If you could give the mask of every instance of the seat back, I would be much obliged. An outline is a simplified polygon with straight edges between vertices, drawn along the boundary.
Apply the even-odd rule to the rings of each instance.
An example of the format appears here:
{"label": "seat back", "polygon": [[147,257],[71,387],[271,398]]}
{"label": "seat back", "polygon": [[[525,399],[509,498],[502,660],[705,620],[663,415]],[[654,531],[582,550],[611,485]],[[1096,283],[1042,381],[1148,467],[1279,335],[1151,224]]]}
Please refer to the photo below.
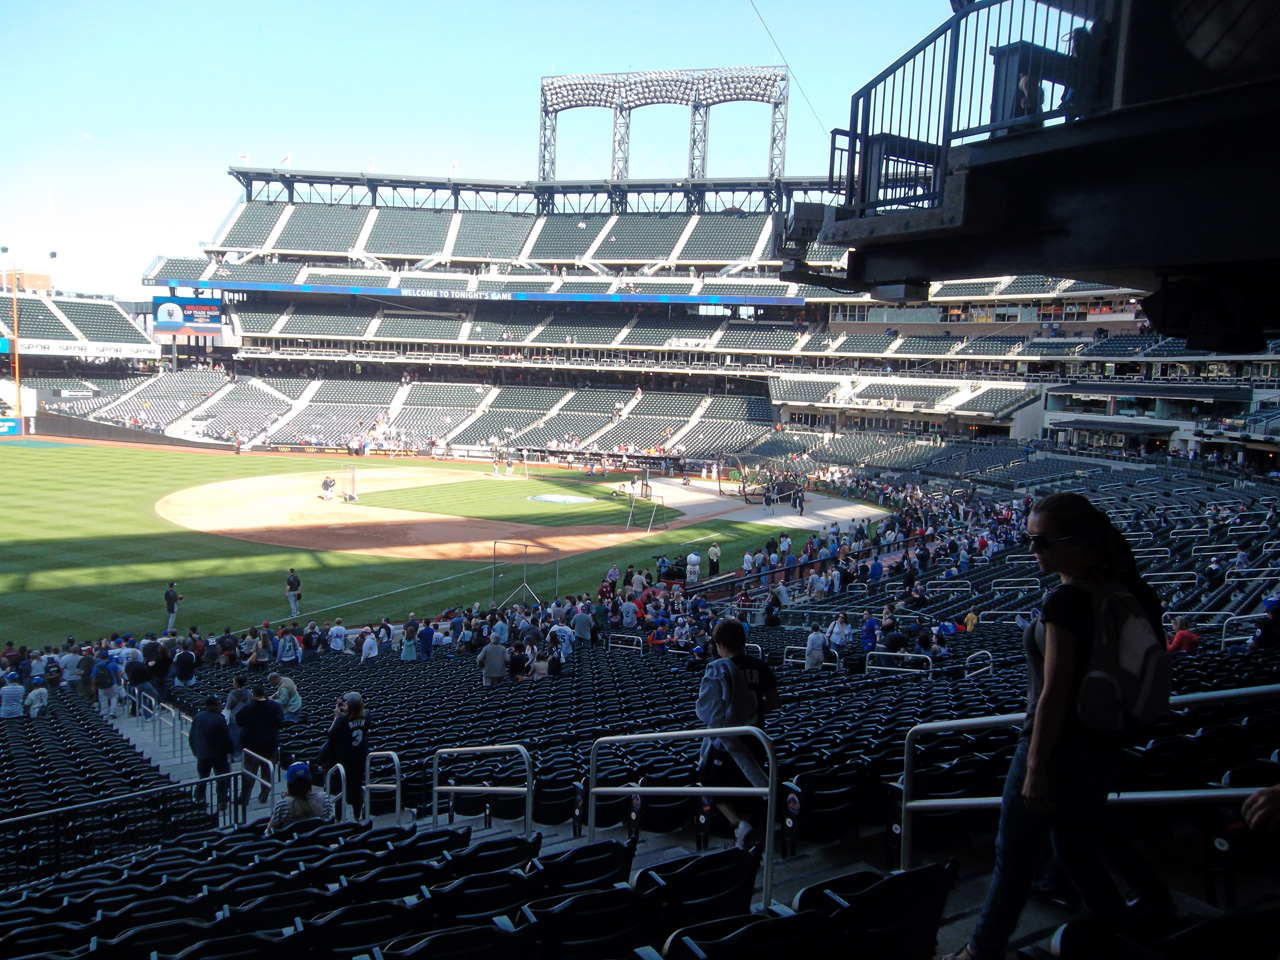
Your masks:
{"label": "seat back", "polygon": [[827,892],[833,908],[829,914],[859,946],[859,957],[872,960],[933,960],[936,944],[936,937],[947,895],[953,884],[958,868],[956,860],[943,864],[935,864],[891,875],[846,899],[831,891]]}
{"label": "seat back", "polygon": [[446,859],[458,875],[490,872],[513,868],[523,869],[541,851],[542,833],[535,833],[531,838],[517,837],[503,838],[479,843],[460,851],[445,853]]}
{"label": "seat back", "polygon": [[533,937],[543,955],[572,960],[601,960],[622,955],[650,941],[657,916],[657,901],[628,887],[616,888],[579,893],[568,897],[548,898],[525,905],[521,913],[522,920],[530,926]]}
{"label": "seat back", "polygon": [[441,925],[477,922],[500,916],[513,916],[523,904],[535,899],[540,891],[541,878],[537,874],[527,875],[515,870],[502,870],[492,872],[467,875],[450,883],[434,886],[427,890],[431,908]]}
{"label": "seat back", "polygon": [[[806,950],[813,956],[831,956],[840,938],[839,929],[832,921],[818,913],[806,912],[785,917],[761,918],[749,914],[739,917],[742,924],[731,932],[724,932],[729,920],[722,924],[701,926],[678,932],[669,940],[665,960],[776,960],[782,951],[790,955],[802,955]],[[862,958],[861,950],[850,944],[849,954]]]}
{"label": "seat back", "polygon": [[552,857],[539,858],[536,862],[541,870],[545,889],[551,894],[557,894],[605,888],[615,883],[628,881],[637,843],[634,838],[625,844],[615,840],[610,840],[573,848]]}
{"label": "seat back", "polygon": [[502,929],[494,925],[448,927],[422,936],[414,935],[403,937],[374,952],[375,958],[380,957],[384,960],[399,960],[418,957],[433,960],[489,960],[497,956],[516,957],[528,956],[530,943],[529,928],[524,928],[514,931]]}
{"label": "seat back", "polygon": [[636,878],[635,889],[640,892],[654,892],[662,901],[670,929],[737,914],[749,914],[751,897],[762,853],[758,845],[750,851],[731,849],[671,861],[645,869]]}

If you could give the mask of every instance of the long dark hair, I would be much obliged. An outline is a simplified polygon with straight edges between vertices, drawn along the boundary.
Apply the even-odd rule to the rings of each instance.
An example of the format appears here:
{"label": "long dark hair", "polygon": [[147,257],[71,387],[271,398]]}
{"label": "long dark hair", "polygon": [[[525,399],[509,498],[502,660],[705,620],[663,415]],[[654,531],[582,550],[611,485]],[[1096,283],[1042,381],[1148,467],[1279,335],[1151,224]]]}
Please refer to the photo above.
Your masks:
{"label": "long dark hair", "polygon": [[1042,498],[1033,505],[1031,512],[1052,521],[1056,532],[1083,540],[1093,556],[1092,572],[1100,578],[1117,582],[1137,598],[1159,631],[1163,631],[1162,621],[1163,609],[1158,596],[1140,575],[1132,550],[1127,540],[1105,513],[1097,508],[1083,495],[1072,493],[1053,493]]}

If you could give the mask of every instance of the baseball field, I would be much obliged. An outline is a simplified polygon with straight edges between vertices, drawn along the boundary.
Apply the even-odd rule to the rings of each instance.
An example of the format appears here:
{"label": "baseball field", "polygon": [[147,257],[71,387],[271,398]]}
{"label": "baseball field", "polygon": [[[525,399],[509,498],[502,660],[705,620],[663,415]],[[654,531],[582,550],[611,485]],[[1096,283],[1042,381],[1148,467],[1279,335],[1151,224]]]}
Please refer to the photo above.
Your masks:
{"label": "baseball field", "polygon": [[[814,530],[822,520],[789,516],[755,520],[756,509],[715,493],[714,486],[668,487],[666,504],[639,503],[640,528],[625,530],[629,501],[616,476],[608,483],[548,469],[545,479],[493,478],[489,464],[358,461],[359,504],[320,500],[320,480],[352,463],[347,458],[213,453],[27,439],[0,443],[0,473],[7,493],[0,501],[0,636],[28,646],[162,629],[167,621],[162,595],[171,580],[183,597],[176,626],[184,633],[194,624],[204,633],[288,618],[283,586],[290,566],[302,577],[302,617],[358,623],[384,616],[435,614],[456,603],[503,601],[526,579],[538,597],[549,598],[558,580],[560,593],[594,591],[611,562],[652,568],[655,554],[688,552],[720,542],[725,570],[738,567],[744,548],[754,548],[781,529]],[[531,546],[499,545],[494,566],[495,540]]]}

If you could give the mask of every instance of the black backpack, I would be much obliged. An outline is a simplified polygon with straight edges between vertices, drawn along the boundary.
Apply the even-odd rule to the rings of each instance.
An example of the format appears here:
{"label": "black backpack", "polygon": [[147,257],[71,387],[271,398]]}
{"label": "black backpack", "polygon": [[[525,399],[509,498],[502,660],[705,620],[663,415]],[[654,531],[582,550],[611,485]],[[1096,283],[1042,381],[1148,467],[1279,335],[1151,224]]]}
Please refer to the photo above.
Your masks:
{"label": "black backpack", "polygon": [[93,674],[94,686],[99,689],[107,689],[115,686],[115,679],[113,673],[104,662],[94,669]]}

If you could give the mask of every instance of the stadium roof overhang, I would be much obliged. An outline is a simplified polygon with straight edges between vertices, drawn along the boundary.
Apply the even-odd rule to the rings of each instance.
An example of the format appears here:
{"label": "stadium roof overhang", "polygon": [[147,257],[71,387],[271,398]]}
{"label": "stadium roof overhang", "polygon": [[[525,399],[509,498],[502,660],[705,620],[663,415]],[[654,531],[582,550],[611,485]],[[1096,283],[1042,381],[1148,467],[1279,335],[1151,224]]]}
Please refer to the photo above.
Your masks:
{"label": "stadium roof overhang", "polygon": [[359,190],[368,191],[368,202],[378,206],[380,189],[388,199],[392,191],[426,191],[456,196],[473,194],[517,196],[534,199],[558,196],[615,196],[664,194],[693,197],[720,194],[738,194],[781,197],[830,195],[828,176],[786,176],[774,180],[767,177],[676,178],[609,180],[497,180],[409,175],[357,171],[351,172],[232,166],[227,172],[242,185],[247,199],[257,198],[256,187],[279,184],[292,199],[295,188],[323,188],[332,191],[358,191],[347,196],[354,205]]}
{"label": "stadium roof overhang", "polygon": [[1251,388],[1244,386],[1203,386],[1183,384],[1162,384],[1131,382],[1116,383],[1075,383],[1053,386],[1046,389],[1045,393],[1081,396],[1130,397],[1200,400],[1208,402],[1219,401],[1248,401],[1252,396]]}

